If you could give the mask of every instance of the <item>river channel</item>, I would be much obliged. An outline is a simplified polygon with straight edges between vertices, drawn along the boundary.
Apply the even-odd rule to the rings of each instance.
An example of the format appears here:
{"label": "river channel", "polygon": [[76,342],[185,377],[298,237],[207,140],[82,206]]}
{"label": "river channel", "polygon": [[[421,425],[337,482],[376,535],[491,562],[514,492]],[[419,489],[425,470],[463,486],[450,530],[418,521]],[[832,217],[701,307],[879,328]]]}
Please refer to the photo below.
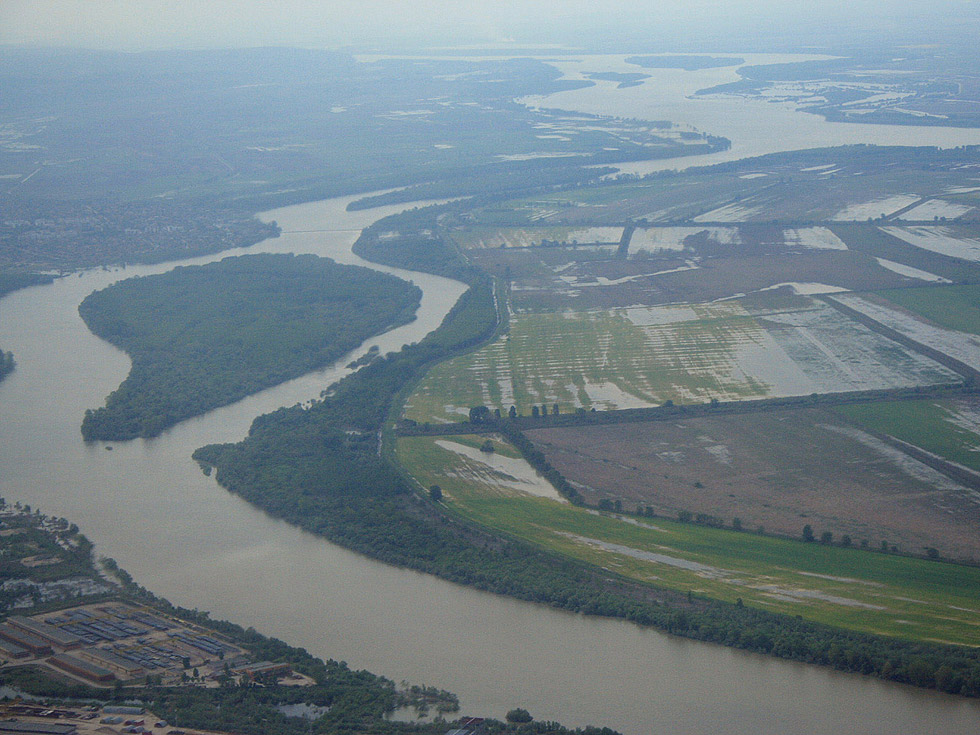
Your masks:
{"label": "river channel", "polygon": [[[156,439],[111,444],[83,443],[78,429],[84,409],[98,406],[126,375],[130,364],[124,354],[88,333],[76,310],[86,294],[122,278],[166,271],[172,264],[90,271],[6,296],[0,303],[0,345],[16,354],[18,369],[0,385],[0,495],[73,520],[98,544],[98,552],[116,558],[139,582],[178,605],[196,607],[303,647],[320,656],[340,659],[394,679],[439,686],[459,693],[464,713],[501,717],[510,708],[523,705],[539,719],[557,719],[568,725],[603,724],[630,735],[733,732],[758,733],[975,733],[980,722],[980,704],[960,699],[676,638],[619,621],[589,618],[487,594],[361,557],[274,519],[228,493],[202,474],[189,455],[202,444],[241,439],[255,415],[313,398],[345,372],[343,368],[322,370],[181,424]],[[363,265],[349,250],[360,228],[398,207],[347,213],[346,198],[280,209],[263,216],[279,221],[284,236],[243,250],[181,262],[194,264],[247,252],[309,252]],[[370,341],[337,363],[343,365],[375,344],[386,353],[433,330],[464,289],[461,284],[434,276],[381,268],[414,281],[425,292],[417,321]]]}
{"label": "river channel", "polygon": [[744,64],[696,70],[645,68],[626,62],[623,55],[590,55],[549,59],[563,74],[564,79],[576,81],[587,80],[585,74],[597,72],[642,73],[650,77],[637,86],[620,89],[615,81],[596,81],[595,85],[539,97],[528,97],[521,100],[530,106],[593,114],[668,121],[680,126],[729,139],[732,146],[727,151],[683,158],[632,162],[615,165],[621,172],[641,175],[663,170],[713,164],[784,151],[858,144],[897,146],[935,146],[943,148],[980,144],[980,128],[829,122],[819,115],[801,112],[794,102],[772,97],[740,97],[718,94],[695,96],[696,92],[740,80],[738,66],[774,64],[830,57],[780,54],[731,54],[743,58]]}

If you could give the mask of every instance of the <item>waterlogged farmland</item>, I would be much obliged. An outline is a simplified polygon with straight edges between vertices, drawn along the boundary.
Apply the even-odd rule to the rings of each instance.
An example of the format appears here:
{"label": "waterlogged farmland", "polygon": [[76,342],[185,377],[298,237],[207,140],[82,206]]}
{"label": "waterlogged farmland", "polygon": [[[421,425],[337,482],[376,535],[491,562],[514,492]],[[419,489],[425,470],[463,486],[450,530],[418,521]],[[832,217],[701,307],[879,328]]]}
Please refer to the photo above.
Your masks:
{"label": "waterlogged farmland", "polygon": [[506,412],[512,406],[526,415],[534,404],[558,405],[560,410],[642,408],[666,403],[701,403],[781,396],[953,383],[959,381],[955,373],[924,357],[908,351],[818,301],[802,300],[803,308],[774,308],[764,301],[732,300],[718,303],[553,313],[526,313],[513,316],[509,332],[489,346],[439,365],[426,376],[407,402],[406,417],[423,423],[460,420],[471,406],[484,405]]}
{"label": "waterlogged farmland", "polygon": [[398,458],[420,483],[448,488],[446,500],[451,510],[475,522],[570,557],[608,569],[626,577],[659,586],[778,611],[842,627],[912,639],[975,644],[980,642],[980,569],[945,564],[814,543],[810,544],[654,518],[627,517],[561,503],[524,492],[499,490],[474,473],[465,456],[439,447],[437,438],[413,437],[399,439]]}
{"label": "waterlogged farmland", "polygon": [[461,497],[478,485],[483,493],[505,496],[524,495],[546,498],[561,503],[567,502],[549,482],[532,468],[526,460],[501,436],[457,435],[440,439],[431,440],[423,437],[403,438],[398,443],[398,455],[410,466],[422,466],[437,456],[446,470],[439,486],[445,497]]}
{"label": "waterlogged farmland", "polygon": [[916,247],[943,255],[970,261],[980,261],[980,243],[975,228],[962,229],[944,226],[931,226],[903,227],[891,226],[882,228],[885,232],[906,242]]}
{"label": "waterlogged farmland", "polygon": [[910,311],[894,305],[875,295],[839,294],[830,298],[919,344],[942,353],[959,361],[973,370],[980,370],[980,335],[945,328],[925,319]]}
{"label": "waterlogged farmland", "polygon": [[649,228],[639,228],[635,230],[629,244],[629,254],[634,258],[640,253],[653,253],[665,251],[688,251],[692,253],[710,248],[717,252],[743,252],[747,249],[752,250],[768,249],[777,252],[795,251],[811,249],[820,250],[847,250],[847,245],[826,227],[791,228],[785,229],[775,227],[763,228],[747,228],[716,226],[698,226],[676,227],[661,226]]}
{"label": "waterlogged farmland", "polygon": [[[491,202],[470,221],[525,230],[508,240],[473,240],[469,254],[477,265],[482,258],[526,257],[554,260],[548,277],[563,290],[581,296],[574,319],[615,322],[617,350],[597,347],[614,329],[608,323],[590,329],[597,341],[555,347],[557,359],[549,363],[549,335],[543,328],[521,348],[537,373],[514,380],[516,358],[505,354],[507,379],[486,383],[504,404],[505,387],[541,401],[582,365],[555,367],[567,355],[599,354],[590,368],[630,373],[627,388],[605,378],[602,389],[617,401],[663,399],[653,388],[663,383],[680,400],[697,389],[696,401],[732,394],[768,394],[781,383],[769,375],[789,371],[790,349],[772,332],[817,333],[812,324],[770,324],[818,307],[770,305],[767,310],[739,302],[745,314],[714,313],[717,330],[697,323],[709,318],[659,319],[647,307],[714,300],[766,289],[785,282],[867,290],[902,285],[909,280],[847,241],[847,250],[835,246],[830,217],[851,204],[907,192],[936,200],[931,180],[911,189],[906,181],[880,187],[886,174],[855,162],[848,171],[851,153],[824,153],[797,166],[781,191],[767,189],[784,175],[752,162],[749,169],[709,176],[715,196],[697,196],[682,176],[642,184],[646,198],[604,193],[601,207],[540,201],[574,181],[594,181],[605,169],[577,170],[577,163],[606,164],[718,148],[724,142],[692,137],[671,125],[523,109],[512,103],[514,96],[577,86],[558,79],[544,63],[356,62],[341,57],[299,79],[286,68],[280,71],[264,52],[247,65],[230,56],[240,73],[208,95],[201,115],[169,98],[159,104],[180,114],[180,126],[165,114],[152,129],[183,130],[171,138],[195,144],[159,157],[160,172],[139,179],[146,196],[197,196],[216,192],[247,209],[324,196],[327,193],[409,185],[386,199],[476,196],[473,202]],[[4,383],[6,439],[0,445],[9,460],[3,474],[4,489],[34,503],[81,504],[83,523],[107,528],[108,551],[128,555],[138,576],[154,588],[176,592],[182,604],[223,609],[243,623],[288,636],[322,655],[341,656],[395,678],[419,678],[458,690],[472,713],[501,715],[515,690],[540,720],[567,717],[576,724],[598,722],[632,733],[724,731],[733,720],[745,731],[840,731],[840,722],[828,723],[839,709],[867,730],[924,732],[941,719],[945,732],[956,730],[946,701],[934,708],[945,717],[924,715],[922,692],[891,691],[880,682],[849,677],[837,687],[820,692],[819,681],[829,673],[709,648],[701,655],[687,642],[605,619],[552,615],[545,609],[471,592],[458,585],[383,567],[355,554],[334,558],[338,550],[259,512],[205,480],[188,458],[203,443],[234,442],[244,435],[251,418],[264,411],[316,397],[342,370],[310,376],[303,385],[278,389],[204,418],[184,423],[154,441],[118,444],[112,453],[87,445],[81,457],[76,419],[122,380],[125,370],[112,362],[111,380],[92,381],[106,374],[107,354],[75,349],[76,343],[53,331],[53,321],[42,316],[55,300],[49,288],[31,299],[4,301],[10,335],[3,344],[24,356],[18,374]],[[835,547],[812,545],[802,575],[787,571],[800,560],[799,549],[784,552],[746,534],[714,537],[711,530],[653,519],[613,519],[550,498],[550,487],[498,437],[492,437],[494,452],[484,451],[485,436],[403,437],[397,449],[422,486],[399,497],[407,513],[385,503],[386,483],[355,482],[357,497],[340,498],[331,509],[319,482],[356,477],[366,467],[381,466],[394,444],[376,429],[398,402],[386,402],[430,363],[384,361],[364,369],[364,382],[379,374],[392,380],[343,405],[335,394],[337,431],[325,434],[313,423],[276,423],[303,410],[298,406],[258,422],[255,436],[246,441],[274,471],[240,474],[247,484],[266,484],[273,489],[261,500],[272,514],[329,536],[325,529],[342,527],[333,537],[409,568],[433,569],[454,580],[576,611],[625,618],[675,632],[675,618],[684,621],[688,635],[801,660],[959,692],[960,682],[932,661],[950,652],[934,649],[928,666],[901,651],[893,659],[894,641],[875,651],[890,651],[852,667],[852,653],[872,649],[838,645],[842,632],[805,627],[803,620],[771,618],[762,627],[751,619],[761,608],[872,614],[904,597],[910,612],[871,629],[901,631],[919,625],[913,600],[933,605],[934,589],[913,577],[887,603],[865,596],[893,579],[862,579],[861,570],[838,569]],[[469,214],[466,201],[432,214],[415,212],[387,253],[406,256],[396,262],[423,271],[443,254]],[[683,249],[628,259],[612,237],[647,215],[670,226],[695,227],[692,252]],[[643,568],[636,578],[654,582],[640,589],[643,600],[670,600],[678,609],[632,618],[632,601],[615,598],[620,580],[598,568],[538,556],[538,551],[514,538],[541,533],[543,549],[564,550],[621,573],[635,564]],[[291,226],[277,214],[285,236],[272,248],[321,247],[325,243],[343,244],[365,225],[340,206]],[[45,158],[72,160],[68,167],[46,165],[36,176],[26,167],[15,185],[24,192],[56,177],[90,188],[92,176],[76,176],[79,164],[94,172],[105,151],[75,159],[58,146],[45,151]],[[510,279],[511,303],[518,308],[506,340],[512,340],[522,318],[572,321],[559,299],[537,311],[517,304],[520,286],[505,269],[489,269],[504,296]],[[433,483],[444,487],[448,508],[477,517],[482,495],[500,505],[485,505],[485,526],[506,531],[496,539],[468,524],[447,523],[426,492]],[[307,457],[319,462],[334,449],[355,452],[362,459],[309,480]],[[978,606],[962,593],[964,578],[950,578],[943,567],[930,583],[958,590],[946,601],[975,620]],[[472,395],[452,394],[455,404],[433,403],[443,416],[437,420],[459,419],[472,404],[484,402],[482,385]],[[881,685],[875,716],[856,715],[850,693]],[[439,345],[473,346],[487,333],[462,322]],[[419,273],[427,296],[449,307],[459,294],[454,283],[426,281]],[[120,523],[121,513],[164,518],[165,536],[141,533],[139,524]],[[35,376],[86,378],[84,389],[39,390]],[[925,638],[972,641],[960,616],[949,630],[916,630]],[[201,161],[195,167],[197,181],[166,181],[170,161]],[[381,354],[420,340],[436,322],[404,339],[401,331],[381,337]],[[539,203],[516,214],[494,204],[494,196],[531,197]],[[350,429],[348,407],[370,409],[377,422]],[[738,230],[739,243],[696,237],[702,230]],[[562,414],[574,408],[618,406],[614,399],[599,403],[584,386],[587,403],[560,405]],[[690,384],[656,375],[660,359],[679,376],[692,364]],[[717,582],[721,600],[745,599],[750,610],[705,600]],[[887,252],[874,255],[933,273],[931,261],[906,261]],[[635,365],[616,354],[645,349],[656,359]],[[945,258],[893,239],[870,224],[864,226],[928,259]],[[717,375],[697,371],[702,341]],[[307,80],[338,77],[343,90],[325,90]],[[82,355],[99,370],[64,369]],[[101,106],[87,117],[91,126],[106,127]],[[631,87],[660,96],[660,80]],[[854,351],[826,350],[847,367]],[[775,343],[788,357],[769,358],[769,342]],[[826,354],[819,370],[842,371]],[[621,528],[632,525],[646,536],[623,536]],[[787,140],[767,133],[764,149]],[[52,408],[37,401],[38,394],[57,398]],[[763,226],[750,236],[740,219]],[[462,539],[442,530],[465,525]],[[204,136],[225,130],[222,145]],[[780,195],[796,191],[795,201],[780,204]],[[432,342],[405,352],[414,359]],[[763,703],[742,692],[767,692]],[[745,551],[747,560],[728,562],[735,552]],[[741,106],[716,121],[737,119]],[[606,682],[601,698],[595,695],[595,681]],[[593,74],[603,89],[617,84]],[[464,392],[472,388],[471,376],[461,376]],[[273,71],[254,80],[254,68]],[[685,573],[687,582],[671,581],[671,575]],[[937,603],[936,621],[949,611]],[[419,519],[433,521],[415,534]],[[157,114],[154,106],[133,119]],[[397,252],[400,246],[420,248],[410,253]],[[808,372],[797,365],[797,381]]]}

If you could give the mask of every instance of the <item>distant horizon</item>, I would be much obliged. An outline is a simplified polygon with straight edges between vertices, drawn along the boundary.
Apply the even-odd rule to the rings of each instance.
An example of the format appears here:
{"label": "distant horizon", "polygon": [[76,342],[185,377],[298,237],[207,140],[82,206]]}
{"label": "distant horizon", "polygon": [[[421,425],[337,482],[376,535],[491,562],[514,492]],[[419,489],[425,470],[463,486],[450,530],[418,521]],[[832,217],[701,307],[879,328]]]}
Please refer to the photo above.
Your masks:
{"label": "distant horizon", "polygon": [[159,0],[108,0],[96,3],[79,0],[5,0],[0,7],[0,47],[60,48],[127,51],[154,50],[195,50],[274,47],[361,51],[516,50],[549,47],[581,52],[616,45],[639,51],[719,52],[760,48],[791,48],[968,41],[980,25],[980,8],[970,0],[887,2],[828,0],[803,7],[781,0],[748,3],[743,0],[666,0],[643,8],[622,0],[605,0],[598,4],[575,0],[500,0],[474,7],[467,3],[433,0],[406,10],[403,4],[389,0],[368,0],[356,9],[301,0],[286,0],[274,6],[258,0],[215,0],[209,3],[170,3]]}

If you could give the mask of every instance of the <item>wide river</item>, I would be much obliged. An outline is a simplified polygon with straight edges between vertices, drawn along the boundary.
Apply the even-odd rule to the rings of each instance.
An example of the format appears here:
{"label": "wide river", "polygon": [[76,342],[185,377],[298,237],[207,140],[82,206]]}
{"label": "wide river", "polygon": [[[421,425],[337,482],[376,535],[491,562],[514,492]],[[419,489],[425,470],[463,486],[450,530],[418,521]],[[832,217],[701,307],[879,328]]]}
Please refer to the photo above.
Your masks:
{"label": "wide river", "polygon": [[[192,451],[203,444],[241,439],[255,415],[312,398],[346,371],[342,367],[314,373],[179,425],[157,439],[107,445],[82,443],[78,427],[85,408],[98,406],[126,375],[130,364],[124,354],[91,335],[77,315],[77,305],[87,294],[122,278],[166,271],[172,264],[85,272],[48,285],[19,291],[0,300],[0,345],[16,354],[18,369],[0,385],[0,495],[73,520],[98,543],[98,552],[116,558],[140,583],[180,605],[200,608],[312,651],[389,677],[446,688],[459,693],[464,713],[501,717],[510,707],[525,706],[539,719],[556,719],[575,726],[598,722],[629,734],[742,732],[749,733],[976,733],[980,719],[979,703],[675,638],[619,621],[588,618],[483,593],[363,558],[271,518],[221,489],[190,460]],[[221,256],[253,252],[317,253],[347,263],[364,263],[349,251],[359,229],[397,207],[347,213],[345,198],[280,209],[263,216],[279,221],[284,236]],[[416,340],[435,327],[463,290],[459,283],[427,275],[381,268],[412,280],[425,291],[418,320],[364,344],[352,357],[376,343],[384,353]],[[732,137],[723,125],[709,131]],[[181,264],[203,263],[217,258],[198,258]]]}

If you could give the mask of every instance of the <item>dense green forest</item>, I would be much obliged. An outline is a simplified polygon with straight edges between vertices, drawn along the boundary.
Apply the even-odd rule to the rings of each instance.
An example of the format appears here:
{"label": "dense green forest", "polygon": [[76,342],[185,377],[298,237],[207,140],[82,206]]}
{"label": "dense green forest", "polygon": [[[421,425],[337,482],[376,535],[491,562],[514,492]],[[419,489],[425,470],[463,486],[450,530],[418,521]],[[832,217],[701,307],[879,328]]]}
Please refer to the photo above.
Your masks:
{"label": "dense green forest", "polygon": [[413,319],[420,297],[419,289],[399,279],[364,268],[342,265],[314,256],[258,255],[230,258],[203,266],[178,268],[166,274],[123,281],[87,297],[78,309],[92,332],[126,351],[134,361],[129,377],[108,397],[105,408],[87,411],[81,428],[85,439],[121,440],[156,435],[175,423],[331,363],[369,337]]}
{"label": "dense green forest", "polygon": [[[439,328],[420,343],[376,361],[342,381],[329,396],[310,407],[288,407],[256,419],[246,439],[236,444],[212,445],[198,450],[193,457],[204,465],[216,468],[218,482],[266,511],[345,546],[390,563],[431,573],[452,581],[577,612],[623,618],[687,637],[969,696],[980,696],[980,652],[959,647],[916,643],[846,631],[795,618],[723,602],[702,600],[628,581],[609,572],[554,556],[517,540],[504,539],[447,515],[386,459],[386,447],[378,447],[378,437],[396,397],[432,363],[472,347],[492,336],[496,320],[489,282],[476,281]],[[387,258],[405,262],[408,253],[388,251]],[[521,446],[514,426],[507,435]],[[404,238],[406,248],[419,240]]]}
{"label": "dense green forest", "polygon": [[15,364],[14,356],[12,352],[5,352],[0,348],[0,380],[1,380],[14,370]]}

